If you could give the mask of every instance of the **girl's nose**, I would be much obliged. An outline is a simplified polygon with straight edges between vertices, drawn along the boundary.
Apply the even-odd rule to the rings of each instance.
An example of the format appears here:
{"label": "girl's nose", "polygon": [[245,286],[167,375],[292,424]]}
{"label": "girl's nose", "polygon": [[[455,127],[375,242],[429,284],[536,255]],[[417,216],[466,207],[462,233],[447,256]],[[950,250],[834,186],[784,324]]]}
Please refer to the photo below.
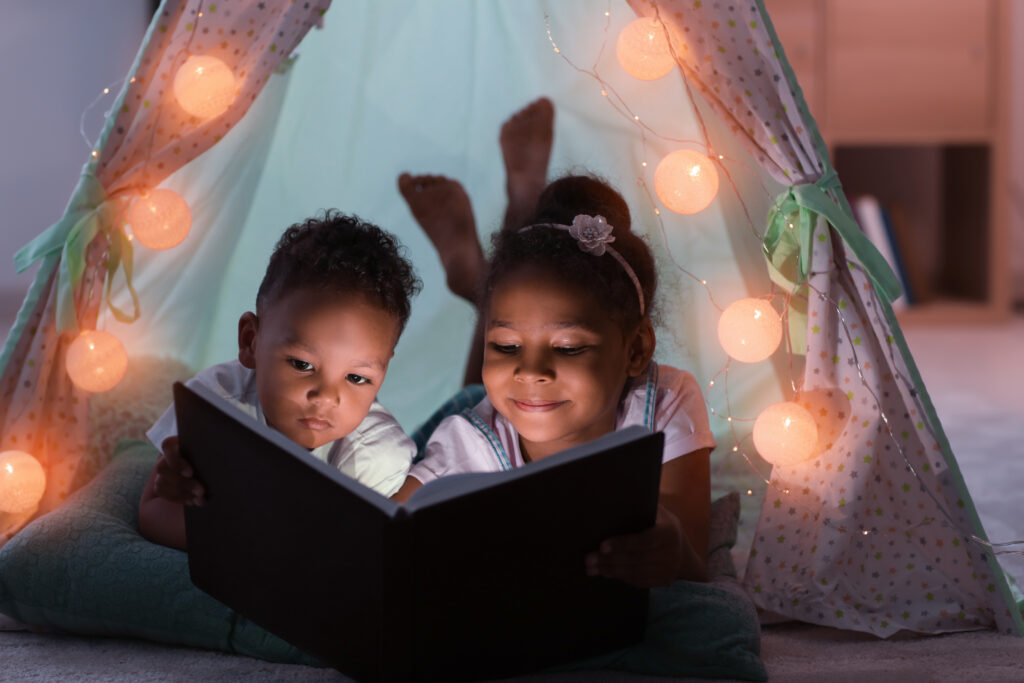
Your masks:
{"label": "girl's nose", "polygon": [[554,369],[551,363],[549,354],[539,351],[531,353],[524,353],[520,356],[519,361],[515,370],[515,380],[523,382],[545,382],[553,380],[555,375]]}

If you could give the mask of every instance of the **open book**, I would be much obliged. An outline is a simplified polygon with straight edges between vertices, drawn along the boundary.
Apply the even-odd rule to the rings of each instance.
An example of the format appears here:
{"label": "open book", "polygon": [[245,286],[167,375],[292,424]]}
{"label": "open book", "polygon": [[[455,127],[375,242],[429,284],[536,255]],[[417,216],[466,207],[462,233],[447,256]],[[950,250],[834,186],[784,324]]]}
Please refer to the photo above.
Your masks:
{"label": "open book", "polygon": [[648,600],[647,591],[613,580],[585,575],[584,557],[608,537],[645,529],[655,521],[664,435],[638,427],[627,428],[512,471],[455,475],[425,484],[402,506],[344,475],[203,387],[187,387],[179,383],[173,387],[181,450],[207,489],[208,504],[185,511],[190,573],[194,584],[252,621],[359,680],[452,680],[509,676],[628,645],[643,636]]}

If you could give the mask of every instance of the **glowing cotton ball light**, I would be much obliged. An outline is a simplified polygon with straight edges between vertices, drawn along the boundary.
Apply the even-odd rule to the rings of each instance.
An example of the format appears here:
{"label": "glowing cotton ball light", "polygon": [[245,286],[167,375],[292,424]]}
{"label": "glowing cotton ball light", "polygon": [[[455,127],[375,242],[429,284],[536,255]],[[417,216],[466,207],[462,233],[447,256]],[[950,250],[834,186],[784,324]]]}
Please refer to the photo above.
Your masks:
{"label": "glowing cotton ball light", "polygon": [[88,330],[83,332],[69,345],[66,356],[66,368],[71,381],[79,388],[85,391],[96,393],[107,391],[117,385],[123,377],[127,368],[127,353],[119,339],[113,335],[102,331]]}
{"label": "glowing cotton ball light", "polygon": [[224,113],[233,102],[237,94],[237,86],[235,76],[229,67],[218,58],[206,55],[192,55],[177,70],[173,83],[173,92],[180,106],[189,114],[201,120],[213,119]]}
{"label": "glowing cotton ball light", "polygon": [[781,402],[768,407],[756,419],[753,430],[753,441],[758,452],[765,460],[774,465],[789,466],[803,462],[814,456],[817,440],[817,429],[814,419],[806,409],[794,402]]}
{"label": "glowing cotton ball light", "polygon": [[693,214],[701,211],[707,207],[717,194],[719,183],[718,173],[713,163],[708,157],[693,150],[678,150],[666,156],[657,166],[654,178],[655,192],[661,202],[672,211],[682,214]]}
{"label": "glowing cotton ball light", "polygon": [[750,363],[760,362],[773,354],[780,344],[782,337],[782,318],[766,300],[754,298],[744,298],[736,301],[728,306],[720,317],[718,328],[718,339],[729,356],[741,362]]}
{"label": "glowing cotton ball light", "polygon": [[155,250],[169,249],[182,242],[189,233],[191,225],[191,213],[188,205],[182,197],[173,191],[164,189],[157,189],[135,198],[128,212],[127,220],[135,237],[142,245]]}
{"label": "glowing cotton ball light", "polygon": [[37,506],[45,490],[46,480],[45,472],[39,462],[30,454],[20,451],[5,451],[0,454],[0,513],[15,514],[23,514],[33,511]]}
{"label": "glowing cotton ball light", "polygon": [[643,80],[655,80],[661,78],[671,72],[677,64],[671,53],[663,24],[653,18],[643,17],[631,22],[622,29],[617,40],[616,51],[619,62],[627,73],[636,78]]}

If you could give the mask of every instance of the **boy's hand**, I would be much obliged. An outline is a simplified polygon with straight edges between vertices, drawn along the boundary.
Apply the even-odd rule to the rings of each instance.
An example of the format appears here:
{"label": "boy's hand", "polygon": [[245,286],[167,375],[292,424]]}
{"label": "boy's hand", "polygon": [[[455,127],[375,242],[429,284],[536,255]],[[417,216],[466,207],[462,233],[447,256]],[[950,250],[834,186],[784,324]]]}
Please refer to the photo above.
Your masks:
{"label": "boy's hand", "polygon": [[177,436],[172,436],[164,440],[162,444],[162,454],[158,459],[155,465],[156,474],[153,484],[153,491],[156,496],[172,502],[202,506],[205,502],[205,492],[201,484],[195,479],[192,467],[179,453]]}
{"label": "boy's hand", "polygon": [[652,587],[668,585],[678,578],[684,562],[683,531],[678,519],[664,505],[659,505],[655,525],[638,533],[609,538],[602,542],[598,552],[589,554],[585,560],[587,574],[622,580],[641,587]]}

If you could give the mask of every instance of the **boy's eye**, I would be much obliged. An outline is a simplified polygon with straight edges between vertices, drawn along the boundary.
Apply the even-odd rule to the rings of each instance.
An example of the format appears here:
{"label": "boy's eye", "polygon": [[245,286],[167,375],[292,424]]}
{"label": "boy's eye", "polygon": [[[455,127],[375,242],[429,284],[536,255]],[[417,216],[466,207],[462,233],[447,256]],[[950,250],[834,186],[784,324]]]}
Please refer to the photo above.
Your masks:
{"label": "boy's eye", "polygon": [[371,380],[365,377],[352,373],[351,373],[346,376],[347,380],[352,383],[357,385],[370,384]]}
{"label": "boy's eye", "polygon": [[559,346],[554,349],[559,353],[565,355],[577,355],[585,351],[589,347],[583,346]]}
{"label": "boy's eye", "polygon": [[293,358],[289,358],[288,361],[291,366],[297,370],[305,372],[313,370],[313,365],[309,362]]}
{"label": "boy's eye", "polygon": [[491,348],[500,353],[505,354],[511,354],[515,353],[519,350],[519,346],[515,344],[506,344],[490,343]]}

